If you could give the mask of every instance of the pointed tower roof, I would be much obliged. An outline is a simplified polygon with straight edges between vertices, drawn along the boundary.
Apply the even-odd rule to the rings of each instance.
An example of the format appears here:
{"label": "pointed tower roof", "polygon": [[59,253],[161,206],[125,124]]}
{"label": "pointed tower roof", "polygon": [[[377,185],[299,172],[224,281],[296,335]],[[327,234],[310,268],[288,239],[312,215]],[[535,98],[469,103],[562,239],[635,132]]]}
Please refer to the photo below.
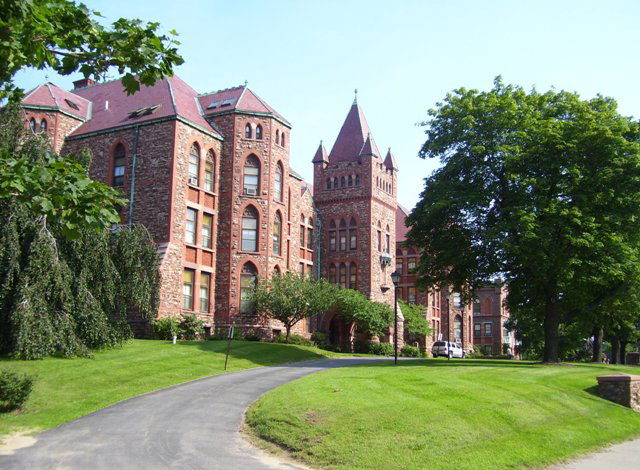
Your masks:
{"label": "pointed tower roof", "polygon": [[399,170],[398,169],[395,159],[389,147],[387,154],[385,158],[384,163],[386,167],[395,171]]}
{"label": "pointed tower roof", "polygon": [[331,151],[329,155],[329,160],[333,163],[344,161],[357,161],[370,132],[367,122],[363,113],[356,100],[354,100]]}
{"label": "pointed tower roof", "polygon": [[380,154],[376,144],[370,132],[368,133],[367,138],[362,147],[359,153],[360,156],[371,156],[371,155],[375,156],[380,157]]}
{"label": "pointed tower roof", "polygon": [[318,148],[312,161],[312,163],[328,163],[328,155],[324,146],[321,140]]}

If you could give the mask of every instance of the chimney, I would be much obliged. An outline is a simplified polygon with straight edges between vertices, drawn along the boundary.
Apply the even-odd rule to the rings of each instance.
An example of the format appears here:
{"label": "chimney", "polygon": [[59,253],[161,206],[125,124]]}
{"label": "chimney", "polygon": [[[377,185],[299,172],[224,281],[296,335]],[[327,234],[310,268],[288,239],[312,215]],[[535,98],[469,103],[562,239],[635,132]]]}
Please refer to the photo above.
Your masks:
{"label": "chimney", "polygon": [[97,82],[96,81],[92,79],[88,78],[82,78],[84,79],[77,80],[73,82],[74,88],[75,89],[77,89],[93,85]]}

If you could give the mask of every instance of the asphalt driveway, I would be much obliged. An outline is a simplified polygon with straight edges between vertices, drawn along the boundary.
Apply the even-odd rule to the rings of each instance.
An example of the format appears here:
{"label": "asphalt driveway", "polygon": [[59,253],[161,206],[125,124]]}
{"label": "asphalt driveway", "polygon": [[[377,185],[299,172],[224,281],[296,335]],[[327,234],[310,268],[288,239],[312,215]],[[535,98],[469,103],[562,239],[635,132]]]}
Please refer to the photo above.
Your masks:
{"label": "asphalt driveway", "polygon": [[204,378],[127,400],[39,434],[33,446],[18,450],[12,455],[0,457],[0,469],[79,469],[86,470],[119,469],[282,469],[303,468],[291,463],[279,461],[250,446],[242,437],[239,431],[246,408],[266,391],[303,376],[326,369],[364,364],[387,359],[352,358],[348,359],[329,359],[247,370]]}

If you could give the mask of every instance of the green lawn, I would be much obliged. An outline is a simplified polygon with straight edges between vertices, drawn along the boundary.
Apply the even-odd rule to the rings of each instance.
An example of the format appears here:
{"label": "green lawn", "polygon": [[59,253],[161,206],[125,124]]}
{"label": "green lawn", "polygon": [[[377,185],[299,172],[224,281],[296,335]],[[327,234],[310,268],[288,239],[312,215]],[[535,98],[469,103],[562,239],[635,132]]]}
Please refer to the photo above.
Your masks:
{"label": "green lawn", "polygon": [[280,446],[293,456],[317,468],[344,469],[497,469],[538,468],[611,443],[640,436],[640,414],[594,396],[595,377],[614,372],[639,373],[638,368],[580,364],[557,366],[546,366],[526,362],[431,359],[405,363],[395,367],[391,364],[379,364],[331,370],[300,379],[269,392],[251,407],[247,417],[252,434]]}
{"label": "green lawn", "polygon": [[[127,398],[205,376],[222,373],[227,341],[180,341],[175,345],[167,341],[132,340],[121,348],[96,352],[93,358],[77,358],[71,359],[49,358],[37,361],[23,361],[0,359],[0,367],[36,375],[33,391],[23,410],[0,414],[0,436],[14,431],[47,429]],[[229,371],[339,355],[309,347],[255,342],[233,341],[228,366]]]}

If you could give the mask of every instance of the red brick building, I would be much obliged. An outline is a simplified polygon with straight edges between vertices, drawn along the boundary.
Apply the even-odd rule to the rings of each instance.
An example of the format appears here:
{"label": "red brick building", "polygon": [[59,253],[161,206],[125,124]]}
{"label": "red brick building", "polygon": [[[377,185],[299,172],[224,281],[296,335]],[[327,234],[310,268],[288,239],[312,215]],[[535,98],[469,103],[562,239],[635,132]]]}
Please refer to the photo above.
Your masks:
{"label": "red brick building", "polygon": [[[393,305],[393,286],[390,276],[395,267],[404,274],[397,294],[408,302],[422,304],[434,334],[420,345],[428,350],[439,333],[461,342],[466,349],[473,347],[472,309],[451,302],[447,311],[445,295],[437,291],[417,291],[413,271],[419,257],[415,250],[404,247],[406,210],[397,204],[397,166],[390,149],[383,159],[361,108],[355,99],[329,154],[321,142],[312,161],[314,169],[313,188],[291,168],[289,151],[291,124],[245,85],[201,95],[175,75],[128,97],[118,80],[99,84],[86,80],[77,81],[71,92],[47,82],[28,93],[22,103],[27,125],[36,133],[45,132],[57,153],[67,153],[89,148],[92,152],[91,176],[121,190],[130,203],[120,209],[122,224],[143,223],[159,246],[161,285],[159,316],[196,313],[210,329],[226,330],[230,325],[270,336],[280,331],[283,325],[256,316],[248,295],[259,280],[287,270],[322,276],[345,288],[355,288],[371,299]],[[326,312],[297,326],[296,332],[307,335],[316,330],[326,331],[334,342],[350,348],[358,334],[354,325],[346,325],[331,312]],[[381,341],[392,338],[392,329]]]}

